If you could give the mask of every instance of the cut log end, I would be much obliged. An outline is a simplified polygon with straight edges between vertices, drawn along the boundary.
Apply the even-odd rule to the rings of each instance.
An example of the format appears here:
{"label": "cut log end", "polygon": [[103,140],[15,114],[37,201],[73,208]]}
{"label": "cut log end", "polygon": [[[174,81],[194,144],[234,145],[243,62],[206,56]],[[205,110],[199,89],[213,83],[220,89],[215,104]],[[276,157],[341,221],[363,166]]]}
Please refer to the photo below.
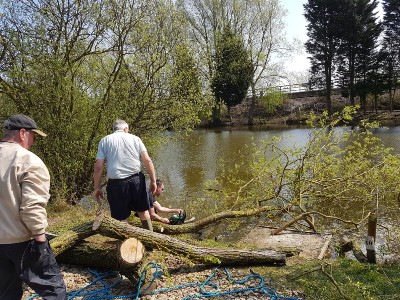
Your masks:
{"label": "cut log end", "polygon": [[138,239],[134,238],[128,238],[122,243],[120,247],[120,251],[121,259],[130,264],[134,264],[140,262],[142,259],[145,252],[145,249],[143,245]]}

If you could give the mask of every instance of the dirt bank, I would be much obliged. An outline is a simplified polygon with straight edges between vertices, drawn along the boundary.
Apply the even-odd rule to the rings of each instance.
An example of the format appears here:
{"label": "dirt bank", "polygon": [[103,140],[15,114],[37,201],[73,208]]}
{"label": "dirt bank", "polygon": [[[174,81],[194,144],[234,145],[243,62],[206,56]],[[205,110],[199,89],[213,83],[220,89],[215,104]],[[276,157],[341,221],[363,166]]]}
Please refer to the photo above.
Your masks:
{"label": "dirt bank", "polygon": [[[289,98],[285,100],[282,106],[277,109],[275,113],[271,114],[266,113],[264,108],[259,103],[256,107],[254,115],[254,125],[259,125],[278,124],[283,125],[304,124],[311,112],[318,115],[327,110],[323,97],[303,97],[301,98]],[[391,112],[387,109],[387,97],[383,96],[381,100],[382,105],[377,112],[369,107],[364,113],[361,109],[354,119],[356,124],[361,120],[377,121],[384,126],[395,126],[400,125],[400,104],[396,104],[400,99],[396,99],[395,111]],[[248,124],[248,114],[250,101],[246,100],[231,109],[231,113],[232,121],[228,120],[228,116],[224,114],[222,126],[240,126]],[[332,95],[332,106],[334,111],[341,111],[345,105],[349,105],[349,100],[338,95]]]}

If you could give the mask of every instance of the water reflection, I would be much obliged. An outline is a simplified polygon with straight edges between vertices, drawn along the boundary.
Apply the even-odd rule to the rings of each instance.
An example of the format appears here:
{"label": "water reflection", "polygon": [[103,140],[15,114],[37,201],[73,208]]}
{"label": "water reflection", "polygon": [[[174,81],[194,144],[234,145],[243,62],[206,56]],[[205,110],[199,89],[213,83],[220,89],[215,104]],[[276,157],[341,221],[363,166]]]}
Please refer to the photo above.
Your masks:
{"label": "water reflection", "polygon": [[[220,163],[223,159],[227,168],[232,167],[240,159],[241,155],[251,156],[246,145],[253,145],[261,146],[264,140],[271,140],[274,136],[282,139],[277,145],[282,149],[296,147],[302,147],[306,145],[310,137],[311,130],[306,128],[289,127],[281,128],[268,128],[242,127],[244,128],[210,130],[204,129],[193,131],[189,136],[176,140],[172,140],[164,147],[158,151],[154,160],[158,176],[164,180],[166,189],[162,201],[165,205],[180,207],[187,209],[190,207],[190,198],[204,195],[204,182],[217,178],[221,174]],[[396,154],[400,154],[400,127],[373,129],[374,134],[381,139],[386,146],[394,148]],[[335,129],[338,133],[351,129],[342,127]]]}

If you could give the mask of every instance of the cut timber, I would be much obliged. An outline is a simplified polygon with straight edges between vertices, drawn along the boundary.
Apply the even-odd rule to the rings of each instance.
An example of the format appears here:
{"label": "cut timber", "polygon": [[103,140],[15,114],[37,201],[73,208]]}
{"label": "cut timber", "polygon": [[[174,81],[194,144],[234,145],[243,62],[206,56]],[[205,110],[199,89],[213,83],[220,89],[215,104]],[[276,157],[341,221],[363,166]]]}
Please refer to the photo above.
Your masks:
{"label": "cut timber", "polygon": [[329,245],[333,237],[331,235],[325,242],[324,246],[322,248],[320,253],[318,257],[319,260],[322,260],[325,256]]}
{"label": "cut timber", "polygon": [[97,230],[97,232],[103,235],[119,239],[125,239],[131,237],[138,238],[146,247],[155,248],[174,254],[180,254],[191,259],[210,265],[244,265],[267,264],[284,264],[286,259],[285,254],[269,250],[261,251],[257,251],[238,249],[201,247],[193,245],[172,237],[133,226],[125,222],[121,222],[106,215]]}
{"label": "cut timber", "polygon": [[125,262],[129,262],[130,264],[135,263],[135,264],[141,261],[143,257],[145,250],[143,245],[140,241],[135,238],[129,238],[122,243],[120,247],[121,259]]}
{"label": "cut timber", "polygon": [[[57,256],[57,260],[59,263],[63,263],[100,269],[109,271],[110,270],[118,271],[129,279],[134,286],[136,286],[140,278],[140,265],[142,265],[145,248],[141,242],[134,238],[130,238],[123,241],[99,235],[94,235],[76,244],[74,247],[70,248]],[[142,280],[148,280],[148,278],[142,278]]]}
{"label": "cut timber", "polygon": [[143,259],[144,251],[145,250],[143,244],[135,238],[130,238],[123,241],[115,239],[105,238],[101,236],[93,236],[79,243],[78,243],[73,247],[65,251],[57,256],[57,261],[61,263],[65,263],[83,266],[92,267],[110,270],[132,270]]}
{"label": "cut timber", "polygon": [[362,251],[361,248],[360,244],[356,241],[354,241],[352,242],[353,248],[352,247],[353,254],[359,262],[365,263],[368,262],[368,259]]}
{"label": "cut timber", "polygon": [[364,263],[368,262],[368,259],[364,253],[362,252],[360,244],[356,241],[346,239],[348,238],[343,237],[340,242],[338,249],[339,256],[344,257],[346,252],[352,251],[353,254],[356,259],[360,262]]}

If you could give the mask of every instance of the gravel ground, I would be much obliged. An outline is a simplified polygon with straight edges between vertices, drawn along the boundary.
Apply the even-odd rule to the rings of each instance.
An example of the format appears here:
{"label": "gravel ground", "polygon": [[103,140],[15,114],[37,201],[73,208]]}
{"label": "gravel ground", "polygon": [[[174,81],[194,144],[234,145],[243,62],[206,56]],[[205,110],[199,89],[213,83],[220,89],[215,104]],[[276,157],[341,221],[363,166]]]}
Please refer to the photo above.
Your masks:
{"label": "gravel ground", "polygon": [[[152,271],[161,274],[156,280],[155,290],[167,289],[157,294],[142,296],[138,298],[142,300],[167,300],[184,299],[188,297],[191,299],[200,299],[193,296],[201,294],[201,287],[199,285],[175,289],[171,288],[190,283],[192,284],[201,283],[209,279],[209,282],[215,284],[219,289],[219,293],[228,292],[225,294],[212,296],[207,299],[244,299],[248,300],[265,299],[279,299],[274,297],[274,290],[268,290],[269,296],[262,291],[261,288],[236,293],[232,290],[244,290],[247,288],[263,286],[273,288],[269,279],[255,276],[252,272],[250,268],[227,268],[231,281],[223,268],[217,268],[201,266],[189,267],[178,258],[168,255],[163,259],[168,269],[168,274],[161,275],[162,269],[153,268]],[[86,287],[81,294],[71,295],[67,299],[136,299],[137,287],[134,287],[127,278],[116,273],[108,277],[93,283],[98,277],[94,271],[89,271],[89,268],[80,268],[69,265],[60,265],[67,288],[68,293],[74,292]],[[301,293],[294,291],[276,291],[277,294],[295,299],[304,298]],[[110,292],[107,297],[100,297],[101,293],[94,294],[89,297],[88,292],[99,291],[104,290],[104,287],[118,282],[118,284],[109,290]],[[34,292],[26,286],[23,299],[28,299],[37,300],[42,298],[32,296]],[[204,288],[206,292],[213,293],[217,292],[213,286],[209,285]],[[232,280],[243,280],[247,278],[249,279],[243,284],[236,283]]]}

